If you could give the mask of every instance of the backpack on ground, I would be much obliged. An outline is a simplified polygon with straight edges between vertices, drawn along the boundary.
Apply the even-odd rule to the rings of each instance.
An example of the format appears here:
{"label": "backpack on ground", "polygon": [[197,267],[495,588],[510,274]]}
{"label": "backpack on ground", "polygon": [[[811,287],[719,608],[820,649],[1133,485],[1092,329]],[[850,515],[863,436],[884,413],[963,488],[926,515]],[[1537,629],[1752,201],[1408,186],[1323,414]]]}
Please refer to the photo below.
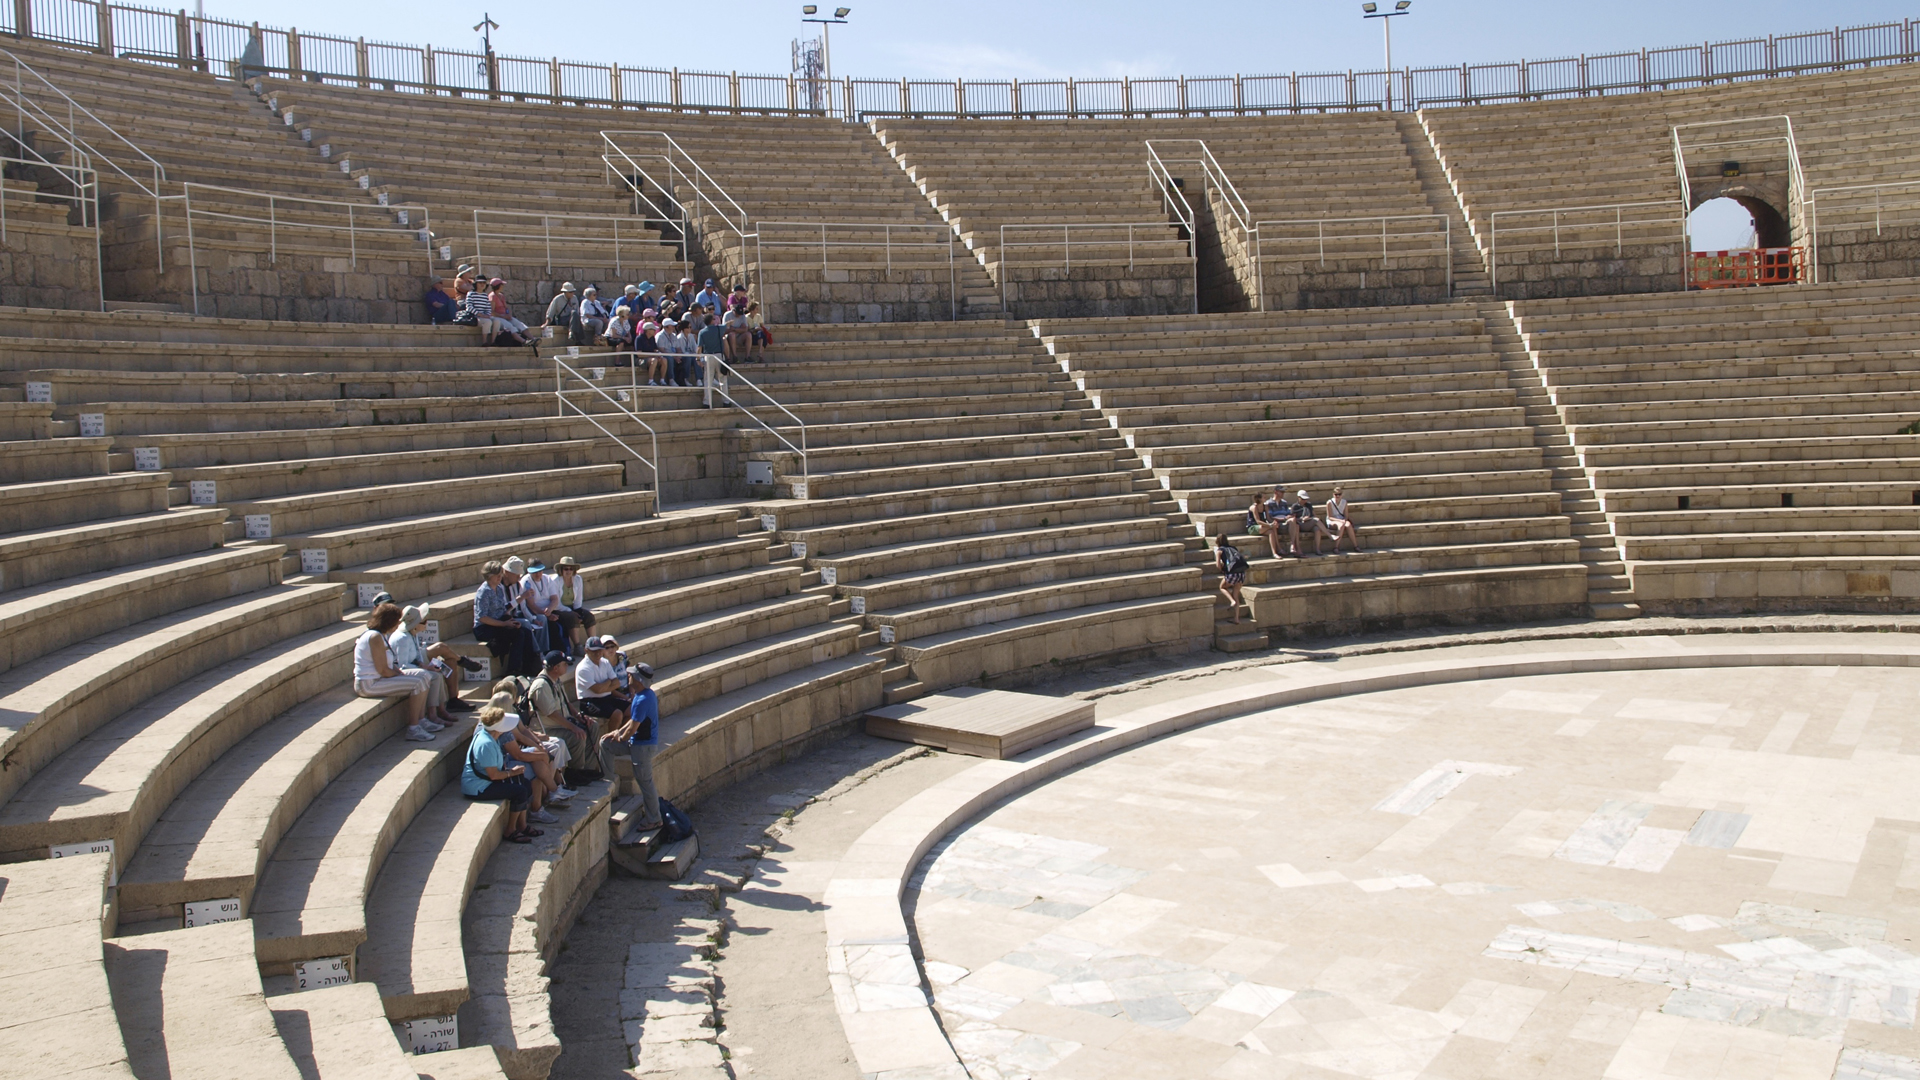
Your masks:
{"label": "backpack on ground", "polygon": [[675,806],[665,796],[659,796],[657,801],[663,824],[660,838],[662,843],[676,843],[693,835],[695,830],[691,821],[685,813]]}

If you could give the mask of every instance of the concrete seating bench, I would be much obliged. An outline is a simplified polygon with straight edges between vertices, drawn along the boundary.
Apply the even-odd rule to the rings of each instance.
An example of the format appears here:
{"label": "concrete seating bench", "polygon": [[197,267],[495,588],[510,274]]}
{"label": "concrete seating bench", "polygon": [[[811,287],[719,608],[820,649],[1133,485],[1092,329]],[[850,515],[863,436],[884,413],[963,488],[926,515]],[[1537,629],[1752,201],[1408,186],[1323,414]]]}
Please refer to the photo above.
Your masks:
{"label": "concrete seating bench", "polygon": [[166,689],[154,688],[145,698],[56,757],[22,785],[0,810],[0,851],[14,857],[37,854],[45,846],[111,839],[121,859],[129,859],[162,811],[214,758],[294,704],[341,681],[355,634],[337,623],[234,659]]}
{"label": "concrete seating bench", "polygon": [[[0,673],[36,658],[132,622],[141,622],[181,608],[206,604],[225,597],[247,594],[276,585],[281,552],[272,546],[202,551],[159,562],[121,567],[38,584],[31,592],[0,594]],[[49,611],[61,612],[59,618],[47,618]]]}
{"label": "concrete seating bench", "polygon": [[106,964],[131,1065],[137,1075],[276,1080],[300,1080],[301,1075],[275,1025],[253,957],[253,925],[243,920],[116,939],[106,943]]}
{"label": "concrete seating bench", "polygon": [[[112,520],[67,524],[44,529],[0,535],[0,587],[8,591],[32,587],[136,563],[202,552],[219,546],[224,535],[226,511],[214,509],[167,510]],[[22,524],[35,519],[21,518]]]}
{"label": "concrete seating bench", "polygon": [[188,901],[235,898],[248,910],[260,874],[284,834],[320,791],[369,750],[402,731],[405,723],[405,700],[360,698],[344,683],[314,695],[279,713],[211,762],[164,808],[121,872],[118,893],[122,922],[141,922],[176,915]]}
{"label": "concrete seating bench", "polygon": [[255,929],[255,954],[264,975],[289,976],[296,961],[352,955],[367,938],[366,901],[391,848],[423,806],[450,781],[455,783],[473,727],[469,721],[449,728],[429,743],[409,743],[396,734],[367,752],[330,783],[287,830],[260,873],[249,912]]}
{"label": "concrete seating bench", "polygon": [[[111,856],[102,853],[0,865],[0,915],[5,915],[4,950],[0,950],[0,980],[20,998],[10,1023],[0,1029],[0,1052],[5,1052],[9,1072],[24,1077],[84,1076],[90,1080],[130,1080],[134,1076],[111,996],[102,940],[104,914],[109,908],[108,884],[112,871]],[[37,991],[58,989],[59,1008],[33,1007],[28,999]]]}
{"label": "concrete seating bench", "polygon": [[11,765],[0,777],[0,794],[11,797],[61,753],[160,690],[277,641],[327,625],[338,618],[341,600],[338,586],[280,586],[240,599],[187,608],[101,635],[37,659],[0,675],[0,705],[13,720],[0,728],[0,744]]}
{"label": "concrete seating bench", "polygon": [[47,482],[0,485],[0,513],[8,514],[11,520],[33,522],[45,528],[158,512],[167,508],[169,476],[163,473],[129,473],[72,478]]}
{"label": "concrete seating bench", "polygon": [[416,1060],[401,1049],[383,1012],[377,987],[364,983],[351,983],[268,998],[268,1003],[277,1031],[303,1077],[321,1080],[417,1080]]}

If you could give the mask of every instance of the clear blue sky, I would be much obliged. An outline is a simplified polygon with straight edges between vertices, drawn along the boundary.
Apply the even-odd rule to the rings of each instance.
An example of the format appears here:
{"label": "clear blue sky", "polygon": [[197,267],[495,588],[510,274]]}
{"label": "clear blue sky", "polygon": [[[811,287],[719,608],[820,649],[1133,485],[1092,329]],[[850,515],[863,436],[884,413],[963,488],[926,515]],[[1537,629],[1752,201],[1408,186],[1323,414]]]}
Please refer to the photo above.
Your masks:
{"label": "clear blue sky", "polygon": [[[835,74],[896,78],[1204,75],[1377,67],[1382,62],[1379,21],[1362,21],[1357,0],[1212,4],[984,0],[962,3],[855,0],[850,25],[835,28],[832,40]],[[373,0],[337,0],[317,7],[303,0],[205,0],[209,16],[403,43],[465,48],[478,42],[470,28],[486,10],[501,25],[495,43],[500,52],[652,67],[784,74],[790,67],[790,42],[802,32],[797,1],[727,0],[709,4],[560,4],[513,0],[477,0],[397,6]],[[1661,0],[1568,3],[1564,0],[1415,0],[1411,14],[1394,20],[1395,66],[1554,57],[1897,20],[1916,13],[1912,2],[1787,3],[1776,0],[1682,4]],[[659,21],[684,28],[705,20],[706,32],[681,34],[669,47],[651,30]],[[624,21],[622,11],[645,13],[644,19]]]}

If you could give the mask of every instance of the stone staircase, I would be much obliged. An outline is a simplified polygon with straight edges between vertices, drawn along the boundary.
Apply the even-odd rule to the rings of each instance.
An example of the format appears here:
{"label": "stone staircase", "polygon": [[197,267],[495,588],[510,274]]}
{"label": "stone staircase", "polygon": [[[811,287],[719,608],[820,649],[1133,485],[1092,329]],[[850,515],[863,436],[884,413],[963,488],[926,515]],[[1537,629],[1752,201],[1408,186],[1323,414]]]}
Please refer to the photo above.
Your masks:
{"label": "stone staircase", "polygon": [[1412,161],[1426,201],[1432,212],[1448,217],[1451,254],[1452,291],[1455,298],[1470,299],[1493,295],[1486,263],[1462,210],[1461,203],[1436,155],[1429,134],[1417,113],[1399,113],[1394,117],[1400,136]]}
{"label": "stone staircase", "polygon": [[1588,603],[1593,617],[1601,619],[1630,619],[1640,614],[1613,529],[1575,449],[1569,429],[1562,420],[1514,322],[1509,303],[1485,299],[1476,305],[1485,319],[1498,356],[1543,454],[1543,464],[1552,471],[1552,488],[1561,495],[1561,511],[1571,521],[1571,535],[1580,542],[1579,558],[1588,568]]}

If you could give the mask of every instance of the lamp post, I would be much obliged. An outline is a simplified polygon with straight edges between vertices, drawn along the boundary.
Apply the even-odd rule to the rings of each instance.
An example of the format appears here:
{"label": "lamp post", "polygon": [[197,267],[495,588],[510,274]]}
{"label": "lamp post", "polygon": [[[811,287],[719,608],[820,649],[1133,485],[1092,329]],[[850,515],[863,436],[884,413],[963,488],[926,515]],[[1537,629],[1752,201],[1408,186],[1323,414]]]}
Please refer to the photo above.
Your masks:
{"label": "lamp post", "polygon": [[492,29],[497,29],[501,26],[491,19],[490,14],[483,13],[483,21],[475,25],[472,29],[483,34],[484,67],[489,91],[497,93],[499,89],[497,60],[491,45],[490,34]]}
{"label": "lamp post", "polygon": [[1391,47],[1391,18],[1408,13],[1412,0],[1396,0],[1392,11],[1379,11],[1379,4],[1370,2],[1362,4],[1364,18],[1381,20],[1384,35],[1386,80],[1386,111],[1393,111],[1393,94],[1392,81],[1394,72]]}
{"label": "lamp post", "polygon": [[803,5],[803,23],[816,23],[822,25],[822,58],[830,103],[833,83],[831,71],[830,26],[836,24],[846,24],[851,9],[847,7],[839,7],[835,9],[832,18],[818,17],[818,5]]}

